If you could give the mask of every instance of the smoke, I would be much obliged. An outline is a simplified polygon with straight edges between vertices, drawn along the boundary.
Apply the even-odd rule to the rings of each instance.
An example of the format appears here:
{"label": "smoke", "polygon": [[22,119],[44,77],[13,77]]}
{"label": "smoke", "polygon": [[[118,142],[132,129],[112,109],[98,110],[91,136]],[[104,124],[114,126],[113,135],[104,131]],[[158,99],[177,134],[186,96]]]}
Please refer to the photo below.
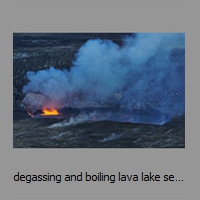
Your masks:
{"label": "smoke", "polygon": [[95,115],[94,111],[93,113],[87,114],[82,114],[75,117],[70,117],[69,120],[65,120],[61,122],[57,123],[55,123],[49,126],[48,128],[52,129],[53,128],[61,128],[59,127],[63,128],[61,127],[71,126],[85,122],[90,121],[92,117],[93,118]]}
{"label": "smoke", "polygon": [[47,70],[41,70],[37,72],[27,72],[27,76],[29,80],[28,84],[23,87],[23,93],[37,93],[42,94],[48,97],[57,108],[63,101],[66,107],[78,107],[90,105],[117,105],[121,107],[125,107],[130,110],[138,108],[145,108],[149,106],[172,117],[181,114],[185,112],[185,33],[140,33],[135,35],[127,35],[122,38],[123,44],[120,46],[109,40],[93,39],[86,42],[79,50],[75,56],[70,71],[56,69],[51,67]]}

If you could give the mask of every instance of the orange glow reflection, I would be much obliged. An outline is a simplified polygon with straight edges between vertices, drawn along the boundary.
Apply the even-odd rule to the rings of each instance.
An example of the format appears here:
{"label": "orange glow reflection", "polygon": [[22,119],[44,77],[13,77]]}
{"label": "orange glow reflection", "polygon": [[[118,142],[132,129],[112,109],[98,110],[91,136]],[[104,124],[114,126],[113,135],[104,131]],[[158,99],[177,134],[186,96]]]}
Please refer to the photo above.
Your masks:
{"label": "orange glow reflection", "polygon": [[28,111],[27,110],[28,115],[32,117],[33,119],[34,116]]}

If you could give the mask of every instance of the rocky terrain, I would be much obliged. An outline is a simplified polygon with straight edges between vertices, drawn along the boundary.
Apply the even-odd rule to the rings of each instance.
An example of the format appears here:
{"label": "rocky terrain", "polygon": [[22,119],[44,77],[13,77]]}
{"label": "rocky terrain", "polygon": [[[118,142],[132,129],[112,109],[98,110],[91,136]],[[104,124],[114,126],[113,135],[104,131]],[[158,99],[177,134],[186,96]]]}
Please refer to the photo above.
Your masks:
{"label": "rocky terrain", "polygon": [[60,69],[70,69],[75,55],[79,48],[89,39],[109,39],[121,46],[121,37],[124,35],[120,33],[113,34],[99,33],[85,33],[83,34],[79,33],[59,34],[53,33],[49,34],[43,33],[38,34],[34,33],[14,33],[13,36],[13,147],[16,148],[185,148],[185,114],[173,119],[165,125],[160,125],[138,124],[117,122],[105,121],[93,121],[93,122],[72,117],[68,119],[40,118],[31,118],[27,113],[22,105],[22,101],[25,96],[22,92],[22,87],[27,84],[28,80],[26,75],[27,71],[37,71],[43,69],[47,69],[51,66]]}

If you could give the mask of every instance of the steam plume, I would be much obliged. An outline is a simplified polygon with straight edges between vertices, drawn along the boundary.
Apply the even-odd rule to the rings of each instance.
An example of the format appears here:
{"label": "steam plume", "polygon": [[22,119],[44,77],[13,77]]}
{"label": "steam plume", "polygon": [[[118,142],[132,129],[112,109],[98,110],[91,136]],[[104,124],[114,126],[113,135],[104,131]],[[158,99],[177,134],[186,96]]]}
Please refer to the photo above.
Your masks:
{"label": "steam plume", "polygon": [[122,47],[109,40],[102,40],[98,39],[92,40],[88,40],[79,50],[75,57],[70,71],[56,69],[51,67],[47,70],[41,70],[37,72],[27,72],[27,76],[29,80],[28,84],[23,87],[23,93],[38,93],[47,96],[54,107],[58,107],[64,100],[65,106],[72,107],[79,107],[84,104],[85,105],[93,103],[100,105],[114,104],[119,106],[128,108],[130,110],[136,108],[145,108],[149,106],[154,108],[161,112],[166,113],[171,117],[185,113],[185,33],[141,33],[134,36],[124,36]]}

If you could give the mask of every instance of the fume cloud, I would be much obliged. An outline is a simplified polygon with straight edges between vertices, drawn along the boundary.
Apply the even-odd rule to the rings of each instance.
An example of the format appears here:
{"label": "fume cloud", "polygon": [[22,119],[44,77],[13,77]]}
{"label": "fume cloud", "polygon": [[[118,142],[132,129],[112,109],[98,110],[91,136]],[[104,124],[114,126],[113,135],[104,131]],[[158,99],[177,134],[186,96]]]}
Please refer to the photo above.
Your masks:
{"label": "fume cloud", "polygon": [[27,72],[27,76],[30,81],[23,88],[23,93],[27,94],[30,93],[42,94],[49,99],[48,104],[58,108],[61,105],[72,107],[79,107],[82,105],[90,105],[94,103],[98,105],[116,105],[120,107],[125,107],[130,110],[138,108],[145,108],[149,106],[154,108],[161,112],[166,113],[172,117],[185,112],[185,33],[139,33],[135,35],[125,35],[122,39],[124,44],[120,46],[110,40],[93,39],[86,42],[79,50],[75,56],[70,71],[66,70],[61,70],[51,67],[47,70],[41,70],[37,72]]}

